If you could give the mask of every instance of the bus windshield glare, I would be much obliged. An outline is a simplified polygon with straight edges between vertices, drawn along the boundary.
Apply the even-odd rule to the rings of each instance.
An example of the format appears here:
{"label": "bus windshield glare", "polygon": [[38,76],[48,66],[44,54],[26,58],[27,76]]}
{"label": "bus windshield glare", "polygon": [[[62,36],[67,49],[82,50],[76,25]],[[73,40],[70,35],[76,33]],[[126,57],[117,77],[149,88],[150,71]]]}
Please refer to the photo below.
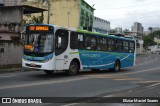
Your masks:
{"label": "bus windshield glare", "polygon": [[54,50],[54,38],[53,34],[47,33],[33,33],[31,34],[27,34],[26,37],[25,43],[24,50],[30,52],[42,53],[46,53],[53,52]]}

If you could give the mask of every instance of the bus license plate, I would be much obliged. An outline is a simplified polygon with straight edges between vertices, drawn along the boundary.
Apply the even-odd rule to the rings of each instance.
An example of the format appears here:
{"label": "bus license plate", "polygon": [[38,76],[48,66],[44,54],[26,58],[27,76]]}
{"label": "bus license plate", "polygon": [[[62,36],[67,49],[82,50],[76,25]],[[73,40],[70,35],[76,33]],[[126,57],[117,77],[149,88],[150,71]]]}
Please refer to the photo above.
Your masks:
{"label": "bus license plate", "polygon": [[35,67],[37,65],[33,63],[30,64],[31,67]]}

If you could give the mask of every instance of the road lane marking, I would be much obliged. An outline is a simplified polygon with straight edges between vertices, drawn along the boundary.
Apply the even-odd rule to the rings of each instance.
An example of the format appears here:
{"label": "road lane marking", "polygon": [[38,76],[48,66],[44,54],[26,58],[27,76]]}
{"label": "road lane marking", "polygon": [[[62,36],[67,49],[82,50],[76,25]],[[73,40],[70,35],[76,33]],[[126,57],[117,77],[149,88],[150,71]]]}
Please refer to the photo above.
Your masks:
{"label": "road lane marking", "polygon": [[28,84],[22,84],[16,85],[6,86],[0,87],[0,90],[7,89],[17,88],[28,87],[34,86],[45,85],[52,84],[63,83],[75,81],[87,79],[92,78],[90,77],[86,77],[82,78],[79,78],[66,80],[58,81],[49,81],[45,82],[47,81],[43,82],[36,82]]}
{"label": "road lane marking", "polygon": [[72,104],[67,104],[61,106],[71,106],[81,104],[79,103],[70,103]]}
{"label": "road lane marking", "polygon": [[154,60],[147,61],[143,63],[141,63],[137,65],[133,66],[133,67],[146,65],[147,64],[152,63],[157,60],[159,59],[152,59]]}
{"label": "road lane marking", "polygon": [[17,75],[9,75],[7,76],[0,76],[0,78],[4,78],[13,77]]}
{"label": "road lane marking", "polygon": [[159,85],[160,85],[160,83],[155,83],[157,84],[154,84],[146,87],[148,88],[153,87]]}
{"label": "road lane marking", "polygon": [[107,75],[95,75],[97,74],[91,75],[82,75],[84,76],[93,77],[106,78],[114,78],[121,77],[119,76],[126,77],[128,76],[122,76],[123,75],[137,74],[138,73],[146,72],[155,70],[160,69],[160,67],[158,67],[156,68],[150,69],[138,71],[131,72],[119,74]]}
{"label": "road lane marking", "polygon": [[160,80],[149,80],[147,81],[141,81],[138,83],[160,83]]}
{"label": "road lane marking", "polygon": [[128,93],[134,92],[133,91],[133,90],[129,90]]}
{"label": "road lane marking", "polygon": [[128,81],[137,80],[135,81],[140,80],[146,80],[142,78],[115,78],[112,80],[126,80]]}
{"label": "road lane marking", "polygon": [[145,72],[151,71],[155,70],[160,69],[160,67],[155,68],[146,70],[137,71],[135,72],[131,72],[120,74],[114,74],[117,75],[127,75],[140,73]]}
{"label": "road lane marking", "polygon": [[113,97],[113,95],[105,95],[107,96],[102,96],[105,97]]}
{"label": "road lane marking", "polygon": [[99,75],[97,76],[92,76],[95,78],[126,78],[128,76],[119,76],[111,75],[113,76],[103,75]]}

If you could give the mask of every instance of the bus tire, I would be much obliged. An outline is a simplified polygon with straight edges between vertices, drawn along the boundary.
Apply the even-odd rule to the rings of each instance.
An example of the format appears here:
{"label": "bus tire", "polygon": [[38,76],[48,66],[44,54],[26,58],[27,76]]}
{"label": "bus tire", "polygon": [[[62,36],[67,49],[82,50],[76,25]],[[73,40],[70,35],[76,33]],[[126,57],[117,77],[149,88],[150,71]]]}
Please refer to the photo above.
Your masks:
{"label": "bus tire", "polygon": [[44,70],[45,73],[50,75],[53,74],[54,71],[46,70]]}
{"label": "bus tire", "polygon": [[121,67],[121,64],[119,60],[117,60],[116,62],[115,60],[114,69],[115,73],[116,72],[120,71]]}
{"label": "bus tire", "polygon": [[72,61],[70,64],[69,70],[67,70],[67,74],[70,76],[76,75],[79,71],[79,67],[77,62],[76,61]]}

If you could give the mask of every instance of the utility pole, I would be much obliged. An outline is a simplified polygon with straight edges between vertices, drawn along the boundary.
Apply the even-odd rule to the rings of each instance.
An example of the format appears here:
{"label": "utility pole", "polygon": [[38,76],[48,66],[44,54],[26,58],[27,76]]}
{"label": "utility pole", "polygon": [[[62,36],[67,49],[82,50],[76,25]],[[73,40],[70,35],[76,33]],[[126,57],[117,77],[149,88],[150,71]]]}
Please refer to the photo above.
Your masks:
{"label": "utility pole", "polygon": [[50,0],[47,0],[48,4],[48,21],[47,19],[48,22],[46,23],[50,24],[50,6],[51,8]]}
{"label": "utility pole", "polygon": [[68,29],[70,26],[70,18],[69,20],[70,16],[70,12],[68,12]]}
{"label": "utility pole", "polygon": [[158,53],[159,47],[158,43],[159,39],[159,35],[157,35],[157,47],[156,48]]}

